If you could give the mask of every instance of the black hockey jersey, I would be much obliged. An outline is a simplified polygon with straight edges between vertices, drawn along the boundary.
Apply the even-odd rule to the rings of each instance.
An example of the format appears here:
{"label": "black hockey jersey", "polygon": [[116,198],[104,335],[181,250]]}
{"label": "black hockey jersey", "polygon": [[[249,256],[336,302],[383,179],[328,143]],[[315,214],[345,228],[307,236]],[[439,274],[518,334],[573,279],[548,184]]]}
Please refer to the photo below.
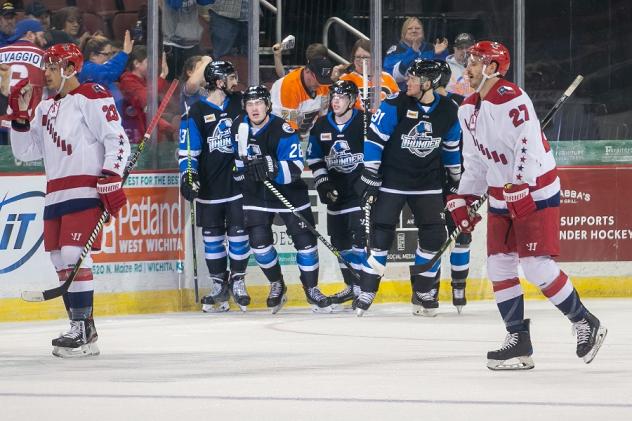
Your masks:
{"label": "black hockey jersey", "polygon": [[179,149],[179,168],[181,173],[186,172],[189,164],[189,150],[190,152],[192,170],[198,173],[200,181],[199,199],[206,200],[218,200],[236,198],[240,193],[239,188],[232,178],[234,163],[234,153],[231,140],[231,128],[234,120],[241,112],[241,94],[236,93],[227,97],[221,107],[214,104],[203,98],[191,105],[188,114],[184,114],[181,123]]}
{"label": "black hockey jersey", "polygon": [[[235,120],[232,129],[233,148],[235,153],[236,174],[243,173],[244,169],[244,163],[238,156],[237,134],[240,123],[245,122],[250,127],[247,147],[248,159],[252,159],[268,155],[277,160],[278,168],[278,174],[275,179],[270,181],[298,211],[310,207],[307,184],[300,178],[304,167],[303,160],[303,154],[298,135],[285,120],[270,113],[268,123],[259,129],[254,129],[249,122],[247,115],[243,114]],[[262,182],[254,182],[246,178],[242,183],[244,209],[265,211],[275,213],[280,211],[288,212],[288,208],[279,200],[274,195]]]}
{"label": "black hockey jersey", "polygon": [[459,149],[461,131],[457,116],[457,107],[454,102],[435,93],[433,104],[424,106],[414,98],[407,96],[405,92],[401,92],[386,99],[372,117],[367,140],[364,146],[364,154],[365,166],[377,169],[382,173],[383,181],[380,191],[406,194],[437,194],[442,192],[444,167],[460,168],[461,164]]}
{"label": "black hockey jersey", "polygon": [[353,187],[359,177],[363,167],[363,156],[364,134],[362,111],[354,109],[351,117],[341,129],[335,121],[334,113],[330,112],[325,116],[319,118],[310,132],[309,142],[307,150],[307,163],[312,171],[316,184],[324,177],[334,184],[339,194],[339,198],[335,204],[327,206],[331,210],[339,210],[361,205]]}

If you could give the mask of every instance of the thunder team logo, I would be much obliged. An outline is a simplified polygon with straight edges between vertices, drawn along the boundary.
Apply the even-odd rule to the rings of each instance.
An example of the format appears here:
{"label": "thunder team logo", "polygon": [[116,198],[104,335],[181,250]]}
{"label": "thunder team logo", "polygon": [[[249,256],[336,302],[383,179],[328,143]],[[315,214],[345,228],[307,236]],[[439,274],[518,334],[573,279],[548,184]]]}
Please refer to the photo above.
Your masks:
{"label": "thunder team logo", "polygon": [[233,152],[231,137],[232,120],[229,118],[223,118],[216,124],[212,134],[206,140],[209,148],[209,152],[216,150],[222,153],[232,154]]}
{"label": "thunder team logo", "polygon": [[341,173],[350,173],[356,169],[359,164],[363,162],[363,153],[352,153],[347,141],[345,140],[337,140],[332,146],[328,154],[325,158],[326,165],[329,170],[335,170]]}
{"label": "thunder team logo", "polygon": [[432,126],[431,122],[421,121],[411,129],[408,134],[401,135],[402,141],[401,147],[408,149],[413,154],[421,158],[425,157],[431,153],[434,149],[438,148],[441,142],[441,137],[432,137]]}

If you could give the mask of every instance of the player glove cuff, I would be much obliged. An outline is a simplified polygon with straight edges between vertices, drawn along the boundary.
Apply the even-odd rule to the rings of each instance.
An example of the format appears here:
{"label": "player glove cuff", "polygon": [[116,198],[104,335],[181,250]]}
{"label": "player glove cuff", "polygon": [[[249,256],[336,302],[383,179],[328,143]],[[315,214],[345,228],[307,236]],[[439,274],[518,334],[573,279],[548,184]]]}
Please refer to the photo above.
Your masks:
{"label": "player glove cuff", "polygon": [[477,196],[469,195],[456,195],[452,194],[447,196],[447,208],[456,226],[460,227],[461,231],[465,233],[471,233],[478,222],[482,219],[480,215],[474,212],[470,207],[473,202],[479,199]]}
{"label": "player glove cuff", "polygon": [[521,184],[517,185],[513,184],[506,184],[503,189],[503,196],[507,204],[508,210],[512,218],[522,218],[534,212],[537,208],[532,196],[531,196],[528,184]]}
{"label": "player glove cuff", "polygon": [[104,170],[98,179],[96,189],[105,209],[111,216],[116,217],[120,209],[128,202],[122,186],[122,179],[120,175]]}
{"label": "player glove cuff", "polygon": [[186,200],[191,202],[195,200],[198,196],[200,188],[199,175],[195,172],[191,171],[190,176],[188,171],[183,174],[181,180],[181,194]]}

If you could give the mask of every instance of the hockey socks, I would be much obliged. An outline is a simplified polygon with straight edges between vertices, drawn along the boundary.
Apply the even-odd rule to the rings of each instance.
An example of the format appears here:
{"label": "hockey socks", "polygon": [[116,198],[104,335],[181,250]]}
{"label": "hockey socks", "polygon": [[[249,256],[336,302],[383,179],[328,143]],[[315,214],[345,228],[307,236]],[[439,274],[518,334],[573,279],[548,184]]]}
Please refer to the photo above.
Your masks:
{"label": "hockey socks", "polygon": [[575,323],[584,318],[587,312],[581,301],[577,292],[566,274],[562,271],[560,271],[558,276],[548,285],[542,288],[543,293],[562,313],[568,317],[571,322]]}
{"label": "hockey socks", "polygon": [[493,282],[493,289],[497,305],[508,332],[513,333],[526,330],[523,320],[524,316],[524,298],[522,289],[518,277],[497,282]]}

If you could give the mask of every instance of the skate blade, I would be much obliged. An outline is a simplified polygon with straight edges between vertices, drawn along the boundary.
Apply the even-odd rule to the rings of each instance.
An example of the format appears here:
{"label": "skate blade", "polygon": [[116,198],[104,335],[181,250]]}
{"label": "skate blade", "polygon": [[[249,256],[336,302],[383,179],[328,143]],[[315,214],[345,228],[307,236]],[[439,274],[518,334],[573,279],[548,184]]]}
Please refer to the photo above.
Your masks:
{"label": "skate blade", "polygon": [[341,304],[333,304],[331,306],[332,308],[332,312],[335,313],[346,312],[354,310],[352,306],[353,305],[345,306]]}
{"label": "skate blade", "polygon": [[595,343],[592,349],[583,357],[583,361],[587,364],[591,363],[594,358],[599,350],[607,334],[608,330],[604,326],[600,326],[597,333]]}
{"label": "skate blade", "polygon": [[221,302],[216,308],[214,304],[203,304],[202,309],[203,313],[220,313],[227,312],[231,309],[227,301],[225,302]]}
{"label": "skate blade", "polygon": [[367,310],[362,309],[357,307],[355,310],[356,310],[356,316],[359,317],[363,317],[363,316],[366,311]]}
{"label": "skate blade", "polygon": [[246,313],[247,311],[247,306],[243,305],[240,305],[238,304],[239,307],[241,312]]}
{"label": "skate blade", "polygon": [[313,304],[312,305],[311,304],[313,313],[324,314],[330,314],[334,312],[334,305],[330,305],[325,307],[318,307],[317,305]]}
{"label": "skate blade", "polygon": [[287,294],[284,294],[282,297],[281,301],[278,305],[271,308],[271,314],[277,314],[279,310],[280,311],[287,301]]}
{"label": "skate blade", "polygon": [[423,306],[419,305],[413,305],[413,310],[412,314],[416,316],[431,317],[436,317],[437,315],[437,309],[435,308],[424,308]]}
{"label": "skate blade", "polygon": [[494,371],[513,370],[525,370],[534,368],[534,364],[532,358],[529,356],[523,356],[505,360],[497,360],[489,359],[487,365],[489,369]]}
{"label": "skate blade", "polygon": [[61,347],[55,346],[53,349],[52,354],[57,357],[62,358],[77,358],[84,357],[97,356],[101,353],[96,343],[89,343],[76,348]]}
{"label": "skate blade", "polygon": [[462,313],[463,306],[462,305],[459,305],[455,306],[459,315]]}

